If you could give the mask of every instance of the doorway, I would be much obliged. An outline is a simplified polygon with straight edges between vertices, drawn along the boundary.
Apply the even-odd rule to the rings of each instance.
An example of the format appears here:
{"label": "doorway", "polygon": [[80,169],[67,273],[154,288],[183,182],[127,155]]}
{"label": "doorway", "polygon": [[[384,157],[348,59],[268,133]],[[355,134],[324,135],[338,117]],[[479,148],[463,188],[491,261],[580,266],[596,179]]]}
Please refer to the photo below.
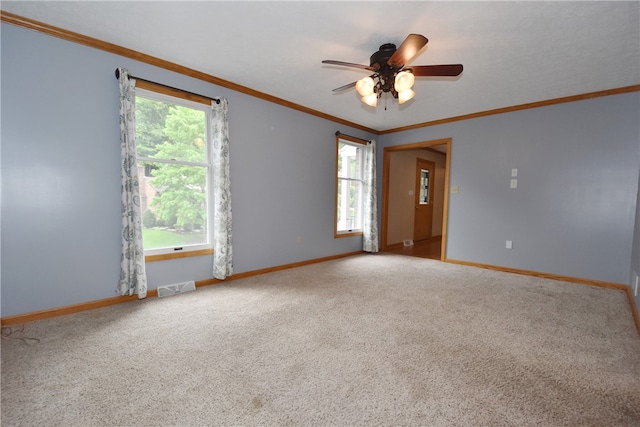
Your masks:
{"label": "doorway", "polygon": [[[397,190],[397,178],[395,173],[392,174],[392,160],[402,156],[407,156],[412,150],[421,153],[435,153],[444,158],[440,170],[440,184],[442,188],[439,201],[433,198],[431,205],[433,209],[432,218],[436,218],[436,233],[432,233],[431,239],[423,240],[423,244],[439,247],[439,256],[435,259],[446,260],[446,254],[449,181],[451,138],[448,138],[390,147],[385,147],[383,157],[382,196],[380,246],[382,251],[408,253],[405,238],[399,239],[395,229],[399,211],[416,210],[417,205],[414,201],[420,197],[420,189],[413,187],[405,193]],[[413,228],[414,224],[415,212],[411,212],[411,233],[405,229],[404,233],[410,241],[412,236],[417,241]],[[429,179],[431,197],[435,197],[434,179],[437,174],[430,172]],[[415,159],[410,171],[416,182],[418,173]],[[411,205],[407,208],[400,205],[411,195]],[[430,155],[430,161],[434,155]],[[433,203],[434,200],[439,203]]]}

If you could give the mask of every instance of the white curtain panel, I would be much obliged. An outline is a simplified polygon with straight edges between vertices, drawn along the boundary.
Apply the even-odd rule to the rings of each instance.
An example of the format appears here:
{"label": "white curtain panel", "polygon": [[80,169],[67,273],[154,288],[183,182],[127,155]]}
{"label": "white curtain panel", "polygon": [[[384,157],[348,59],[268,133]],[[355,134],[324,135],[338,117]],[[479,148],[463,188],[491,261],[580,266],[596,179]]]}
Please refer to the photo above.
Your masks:
{"label": "white curtain panel", "polygon": [[364,201],[363,216],[363,250],[366,252],[378,252],[379,248],[377,218],[376,171],[376,144],[375,140],[371,140],[369,144],[365,147],[364,156],[364,180],[363,197]]}
{"label": "white curtain panel", "polygon": [[129,78],[129,74],[126,69],[120,68],[119,73],[120,105],[120,113],[119,117],[120,125],[121,165],[121,206],[122,224],[121,241],[122,245],[120,278],[117,291],[121,295],[133,295],[137,294],[140,299],[145,298],[147,293],[147,281],[144,260],[144,256],[138,175],[136,156],[135,121],[135,80]]}
{"label": "white curtain panel", "polygon": [[232,221],[231,192],[228,118],[228,100],[220,97],[219,102],[213,101],[211,105],[212,109],[210,129],[212,135],[213,183],[213,221],[214,247],[213,277],[222,280],[233,274]]}

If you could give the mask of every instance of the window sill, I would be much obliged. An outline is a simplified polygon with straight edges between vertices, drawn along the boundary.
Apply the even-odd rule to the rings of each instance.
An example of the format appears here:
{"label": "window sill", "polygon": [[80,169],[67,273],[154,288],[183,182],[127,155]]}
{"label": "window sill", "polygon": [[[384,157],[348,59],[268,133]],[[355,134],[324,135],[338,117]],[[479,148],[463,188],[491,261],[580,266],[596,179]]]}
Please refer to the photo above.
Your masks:
{"label": "window sill", "polygon": [[162,261],[166,260],[198,256],[209,255],[214,253],[214,249],[204,249],[198,250],[184,252],[170,253],[153,255],[149,255],[145,256],[145,262],[149,263],[150,262]]}
{"label": "window sill", "polygon": [[361,231],[353,231],[351,232],[346,232],[334,233],[334,237],[336,238],[349,237],[355,236],[359,236],[363,235],[363,232]]}

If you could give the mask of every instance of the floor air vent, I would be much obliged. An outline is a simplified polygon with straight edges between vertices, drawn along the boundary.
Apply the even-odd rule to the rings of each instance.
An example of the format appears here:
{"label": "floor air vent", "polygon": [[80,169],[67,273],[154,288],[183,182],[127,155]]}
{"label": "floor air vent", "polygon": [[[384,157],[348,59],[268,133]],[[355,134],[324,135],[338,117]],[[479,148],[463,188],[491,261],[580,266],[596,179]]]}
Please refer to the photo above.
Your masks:
{"label": "floor air vent", "polygon": [[163,297],[177,294],[195,290],[195,281],[188,281],[184,282],[157,287],[158,297]]}

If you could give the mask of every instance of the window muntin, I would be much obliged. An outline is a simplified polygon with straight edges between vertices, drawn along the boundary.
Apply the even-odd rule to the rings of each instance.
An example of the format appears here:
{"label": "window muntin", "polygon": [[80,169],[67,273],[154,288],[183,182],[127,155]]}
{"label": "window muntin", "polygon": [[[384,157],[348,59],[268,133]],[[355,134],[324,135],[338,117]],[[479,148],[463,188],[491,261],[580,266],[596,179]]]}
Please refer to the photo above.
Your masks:
{"label": "window muntin", "polygon": [[337,178],[335,235],[340,236],[356,234],[361,234],[362,230],[363,212],[362,208],[363,202],[363,169],[364,159],[363,146],[361,143],[349,141],[342,138],[337,138],[337,166],[336,177]]}
{"label": "window muntin", "polygon": [[136,139],[139,183],[143,224],[143,242],[146,255],[162,254],[211,248],[209,191],[211,178],[210,143],[207,127],[210,111],[206,105],[146,90],[136,89]]}

